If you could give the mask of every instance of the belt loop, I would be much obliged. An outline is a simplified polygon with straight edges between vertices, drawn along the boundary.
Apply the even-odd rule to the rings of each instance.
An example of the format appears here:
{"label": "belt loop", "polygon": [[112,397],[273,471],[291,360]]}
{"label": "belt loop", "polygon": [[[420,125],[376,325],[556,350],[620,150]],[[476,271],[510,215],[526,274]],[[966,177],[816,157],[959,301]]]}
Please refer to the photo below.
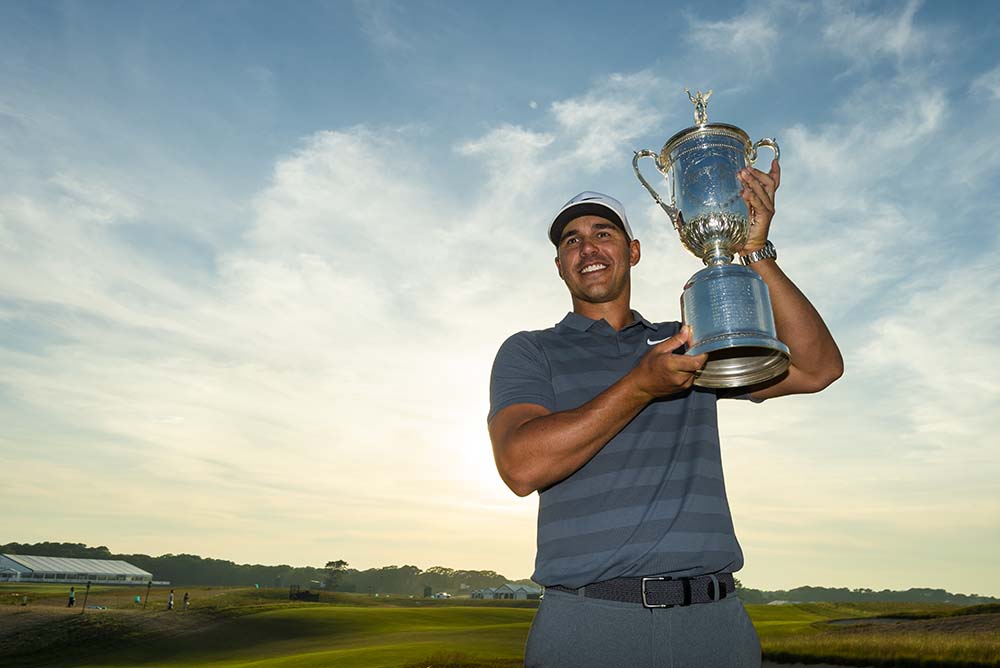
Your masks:
{"label": "belt loop", "polygon": [[718,602],[720,599],[720,592],[719,581],[715,574],[710,574],[706,577],[709,577],[711,581],[711,590],[710,594],[714,602]]}
{"label": "belt loop", "polygon": [[577,591],[577,595],[581,597],[584,597],[586,588],[585,586],[581,586]]}

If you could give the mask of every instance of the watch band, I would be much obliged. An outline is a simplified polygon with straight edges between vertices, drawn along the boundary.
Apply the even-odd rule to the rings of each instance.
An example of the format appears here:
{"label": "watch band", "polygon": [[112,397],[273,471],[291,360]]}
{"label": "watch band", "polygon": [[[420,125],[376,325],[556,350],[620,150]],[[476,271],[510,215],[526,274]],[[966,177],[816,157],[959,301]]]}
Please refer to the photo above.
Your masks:
{"label": "watch band", "polygon": [[743,265],[749,265],[760,260],[767,259],[777,259],[777,252],[774,246],[770,240],[768,240],[763,247],[741,256],[741,261]]}

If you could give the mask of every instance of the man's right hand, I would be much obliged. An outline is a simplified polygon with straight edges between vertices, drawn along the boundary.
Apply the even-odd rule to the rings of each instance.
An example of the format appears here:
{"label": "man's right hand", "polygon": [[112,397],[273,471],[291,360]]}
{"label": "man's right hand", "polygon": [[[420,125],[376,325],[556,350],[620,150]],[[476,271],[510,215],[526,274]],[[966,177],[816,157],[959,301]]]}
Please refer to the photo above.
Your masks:
{"label": "man's right hand", "polygon": [[689,325],[683,325],[677,334],[652,347],[631,373],[636,389],[647,397],[647,401],[677,393],[688,389],[693,385],[697,372],[704,367],[708,358],[707,354],[692,356],[681,354],[675,352],[684,345],[691,342],[692,331]]}

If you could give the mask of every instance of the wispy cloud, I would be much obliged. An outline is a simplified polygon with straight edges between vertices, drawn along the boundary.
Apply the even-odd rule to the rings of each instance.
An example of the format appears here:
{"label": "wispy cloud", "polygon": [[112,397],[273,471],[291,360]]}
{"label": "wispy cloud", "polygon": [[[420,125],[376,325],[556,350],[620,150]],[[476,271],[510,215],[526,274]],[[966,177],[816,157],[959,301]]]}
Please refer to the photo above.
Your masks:
{"label": "wispy cloud", "polygon": [[995,101],[1000,100],[1000,65],[983,73],[974,79],[970,87],[971,92],[975,94],[981,94]]}
{"label": "wispy cloud", "polygon": [[411,43],[403,28],[401,17],[406,11],[404,6],[390,0],[354,0],[353,6],[363,32],[377,48],[389,51],[404,51],[411,48]]}
{"label": "wispy cloud", "polygon": [[888,59],[898,65],[919,56],[926,57],[929,53],[942,51],[947,41],[943,40],[945,28],[932,28],[926,24],[916,24],[915,18],[922,4],[921,0],[909,0],[900,7],[889,7],[883,12],[859,12],[852,3],[829,2],[822,5],[828,22],[822,33],[825,43],[852,63],[852,69],[867,68],[884,59]]}
{"label": "wispy cloud", "polygon": [[764,2],[760,3],[748,3],[743,12],[727,19],[713,21],[701,19],[694,12],[686,15],[688,27],[683,33],[683,38],[698,55],[699,60],[708,60],[736,68],[743,72],[753,72],[756,76],[772,72],[776,50],[780,44],[782,19],[785,15],[801,13],[803,7],[783,2]]}

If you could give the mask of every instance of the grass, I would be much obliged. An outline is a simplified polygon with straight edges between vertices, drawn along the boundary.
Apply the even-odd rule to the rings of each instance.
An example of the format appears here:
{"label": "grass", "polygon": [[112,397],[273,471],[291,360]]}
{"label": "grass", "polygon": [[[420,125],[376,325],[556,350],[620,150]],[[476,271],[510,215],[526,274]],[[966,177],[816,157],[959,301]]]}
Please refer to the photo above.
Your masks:
{"label": "grass", "polygon": [[[166,611],[166,589],[154,589],[148,609],[135,609],[131,599],[146,589],[92,588],[88,604],[106,606],[109,610],[80,610],[82,595],[78,592],[76,610],[65,609],[66,585],[30,585],[29,590],[0,584],[0,601],[12,601],[25,592],[32,598],[29,607],[0,605],[0,666],[115,668],[125,666],[236,668],[315,668],[333,665],[348,668],[505,668],[521,665],[524,645],[537,602],[531,601],[471,601],[467,599],[434,600],[401,598],[377,599],[355,594],[325,594],[319,603],[288,602],[286,591],[245,588],[174,587],[178,603],[185,590],[192,593],[192,609]],[[849,604],[818,603],[776,606],[747,606],[761,639],[766,658],[785,662],[796,661],[885,666],[955,666],[1000,668],[1000,605],[960,609],[944,605],[881,603]],[[832,626],[830,620],[879,616],[906,617],[908,621],[891,625]]]}
{"label": "grass", "polygon": [[[459,647],[466,654],[477,659],[505,658],[519,661],[533,610],[516,608],[452,607],[421,610],[408,607],[360,607],[315,605],[253,610],[226,618],[199,614],[194,625],[173,624],[179,615],[165,612],[148,613],[124,611],[117,617],[145,617],[142,624],[125,624],[132,632],[111,651],[90,620],[115,617],[102,612],[91,615],[62,615],[69,625],[47,625],[43,632],[57,631],[57,645],[16,657],[16,665],[75,666],[269,666],[294,666],[395,667]],[[88,656],[58,658],[73,630],[95,650]],[[121,627],[110,626],[99,629],[107,634],[119,634]]]}
{"label": "grass", "polygon": [[[155,590],[147,610],[135,609],[132,600],[137,590],[91,591],[89,604],[108,606],[108,610],[81,610],[82,599],[78,594],[77,609],[65,608],[67,586],[31,585],[30,590],[0,587],[0,597],[13,599],[27,592],[32,597],[29,607],[0,606],[0,666],[218,666],[315,667],[335,665],[347,668],[387,668],[428,661],[456,661],[484,666],[520,665],[524,642],[538,602],[518,601],[503,602],[397,598],[375,599],[362,595],[324,594],[320,603],[288,602],[287,591],[243,588],[174,588],[178,604],[172,612],[165,609],[166,591]],[[186,612],[178,608],[184,590],[192,594],[192,608]]]}
{"label": "grass", "polygon": [[822,632],[823,628],[822,624],[834,620],[873,617],[896,617],[917,616],[924,618],[948,613],[955,610],[955,606],[943,604],[873,603],[805,603],[790,605],[748,605],[747,610],[766,650],[771,644],[787,637],[808,637]]}
{"label": "grass", "polygon": [[[795,606],[751,606],[749,611],[760,636],[765,657],[774,661],[827,662],[843,665],[921,667],[1000,667],[1000,606],[990,605],[956,609],[952,606],[899,604],[861,604],[854,606],[835,604],[815,604]],[[865,623],[849,626],[835,626],[828,623],[834,619],[872,617],[885,616],[906,620],[891,624]],[[815,621],[806,622],[806,615]],[[778,608],[772,611],[759,608]]]}

